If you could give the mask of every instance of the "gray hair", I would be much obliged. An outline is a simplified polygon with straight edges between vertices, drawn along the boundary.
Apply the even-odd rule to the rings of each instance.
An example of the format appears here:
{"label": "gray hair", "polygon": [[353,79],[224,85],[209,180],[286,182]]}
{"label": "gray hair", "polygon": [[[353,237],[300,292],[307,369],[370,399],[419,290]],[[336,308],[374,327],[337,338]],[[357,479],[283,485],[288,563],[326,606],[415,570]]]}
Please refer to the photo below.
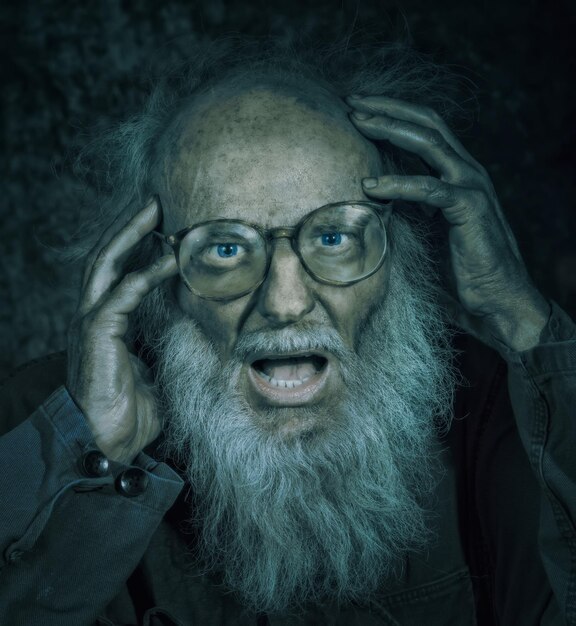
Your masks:
{"label": "gray hair", "polygon": [[[66,255],[71,261],[84,258],[106,226],[126,207],[131,207],[135,214],[154,192],[154,170],[162,156],[157,152],[164,134],[181,111],[189,107],[196,98],[213,90],[216,86],[237,89],[258,81],[289,89],[302,84],[333,99],[341,99],[350,94],[387,96],[414,102],[433,108],[448,121],[463,110],[456,98],[460,82],[451,72],[405,45],[393,43],[373,45],[351,46],[348,42],[323,46],[285,44],[272,39],[256,40],[238,36],[196,45],[189,50],[189,60],[180,66],[162,73],[162,78],[151,81],[150,94],[140,112],[94,139],[80,153],[76,161],[76,172],[91,191],[85,226],[76,241],[71,243]],[[157,242],[147,241],[127,263],[126,271],[147,263],[158,253]],[[396,171],[404,170],[409,156],[398,152],[390,144],[378,146],[385,161]],[[411,165],[421,167],[415,160]]]}

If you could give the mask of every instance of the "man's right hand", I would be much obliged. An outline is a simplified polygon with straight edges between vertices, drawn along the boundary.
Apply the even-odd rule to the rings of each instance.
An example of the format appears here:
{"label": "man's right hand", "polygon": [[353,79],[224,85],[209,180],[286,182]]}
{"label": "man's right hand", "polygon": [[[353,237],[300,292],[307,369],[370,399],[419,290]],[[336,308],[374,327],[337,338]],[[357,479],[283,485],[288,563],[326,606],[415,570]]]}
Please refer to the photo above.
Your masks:
{"label": "man's right hand", "polygon": [[88,257],[84,272],[80,302],[69,331],[67,389],[87,419],[97,445],[109,459],[129,464],[138,453],[158,436],[161,428],[150,373],[145,364],[129,351],[123,338],[128,328],[128,315],[136,309],[146,294],[179,271],[173,254],[163,256],[147,268],[122,276],[123,264],[133,248],[156,227],[160,220],[160,211],[157,200],[153,200],[126,224],[122,214],[102,236]]}

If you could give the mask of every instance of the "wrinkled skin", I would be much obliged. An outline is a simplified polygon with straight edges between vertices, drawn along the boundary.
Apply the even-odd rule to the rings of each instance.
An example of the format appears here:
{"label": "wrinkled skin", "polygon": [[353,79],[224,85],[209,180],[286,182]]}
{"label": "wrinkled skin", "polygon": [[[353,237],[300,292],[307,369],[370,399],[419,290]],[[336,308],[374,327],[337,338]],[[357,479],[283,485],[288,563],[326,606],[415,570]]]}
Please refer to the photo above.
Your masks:
{"label": "wrinkled skin", "polygon": [[355,97],[346,98],[354,110],[350,118],[362,133],[371,139],[388,141],[421,157],[440,177],[387,175],[364,181],[364,189],[369,196],[379,199],[398,199],[423,203],[441,210],[449,226],[449,244],[451,265],[456,285],[458,301],[446,301],[455,322],[491,345],[500,343],[514,350],[526,350],[536,345],[549,316],[549,305],[532,283],[521,258],[513,235],[504,217],[494,189],[486,170],[476,162],[433,110],[385,97]]}
{"label": "wrinkled skin", "polygon": [[[258,89],[214,103],[202,103],[174,143],[175,149],[165,166],[165,179],[159,181],[159,194],[164,211],[166,232],[175,232],[193,223],[217,218],[240,219],[269,228],[293,226],[315,208],[343,200],[368,200],[361,183],[363,176],[383,173],[376,147],[351,126],[344,107],[315,111],[302,104],[297,97],[279,96],[267,90]],[[266,280],[257,290],[242,297],[224,302],[207,300],[194,295],[181,282],[176,292],[180,309],[195,320],[217,351],[222,363],[229,362],[239,338],[247,333],[291,327],[297,329],[307,324],[336,330],[348,349],[355,350],[360,332],[375,308],[385,298],[387,265],[365,280],[346,287],[336,287],[318,283],[307,274],[286,238],[275,241],[271,263]],[[321,428],[328,407],[337,408],[342,396],[342,381],[338,365],[330,368],[322,399],[314,398],[315,406],[322,405],[323,411],[314,411],[314,417],[302,421],[300,413],[284,406],[281,430],[286,435],[297,435],[308,429]],[[251,406],[255,418],[264,429],[276,421],[269,418],[258,419],[270,404],[254,388],[250,380],[250,365],[244,362],[238,390]],[[380,212],[385,222],[389,216],[389,210]]]}
{"label": "wrinkled skin", "polygon": [[[168,234],[202,219],[237,217],[269,227],[292,225],[309,211],[333,201],[371,198],[379,200],[398,199],[421,202],[440,209],[449,224],[449,246],[458,300],[446,303],[458,323],[489,343],[497,342],[519,351],[536,345],[548,317],[548,305],[530,281],[485,170],[466,151],[434,111],[384,97],[348,98],[354,110],[350,118],[357,129],[367,139],[386,140],[423,158],[439,177],[385,175],[374,163],[374,147],[343,121],[340,125],[306,109],[288,111],[298,131],[294,135],[265,132],[262,137],[274,151],[250,173],[263,184],[244,185],[225,171],[235,166],[233,158],[218,170],[217,158],[192,173],[192,164],[182,170],[189,173],[189,189],[180,180],[179,195],[162,198]],[[161,217],[158,201],[153,201],[133,218],[130,206],[104,234],[87,260],[79,306],[69,333],[68,390],[84,413],[100,449],[113,460],[129,463],[160,431],[153,386],[145,366],[130,353],[123,339],[128,327],[128,315],[137,308],[146,294],[179,272],[172,254],[165,255],[150,266],[123,277],[120,270],[131,249],[159,224]],[[178,287],[178,304],[199,323],[225,360],[239,331],[275,328],[310,320],[334,326],[352,349],[356,346],[358,332],[371,309],[385,297],[386,263],[376,275],[354,286],[342,288],[316,284],[303,270],[286,242],[277,244],[270,273],[258,291],[230,303],[204,301]],[[242,146],[248,135],[232,132],[221,145],[242,164],[247,162]],[[221,214],[221,206],[231,206],[230,198],[240,198],[232,214]],[[199,216],[188,212],[200,199],[203,213]],[[196,181],[209,180],[213,172],[211,185],[198,188]],[[274,123],[263,112],[261,122]],[[182,151],[173,171],[186,155]],[[253,139],[258,123],[248,132]]]}
{"label": "wrinkled skin", "polygon": [[146,366],[128,351],[124,338],[128,325],[128,315],[137,308],[147,293],[178,272],[174,255],[166,255],[148,267],[123,277],[119,269],[133,247],[159,224],[160,214],[158,203],[154,201],[129,221],[125,211],[104,234],[87,260],[79,305],[69,330],[67,388],[76,403],[84,413],[97,445],[110,459],[128,463],[161,432],[153,389]]}

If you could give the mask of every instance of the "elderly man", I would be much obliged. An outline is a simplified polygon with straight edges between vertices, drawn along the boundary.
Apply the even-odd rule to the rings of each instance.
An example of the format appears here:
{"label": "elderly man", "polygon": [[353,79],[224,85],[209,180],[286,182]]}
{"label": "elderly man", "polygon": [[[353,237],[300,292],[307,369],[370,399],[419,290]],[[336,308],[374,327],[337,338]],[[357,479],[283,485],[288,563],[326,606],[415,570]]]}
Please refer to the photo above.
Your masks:
{"label": "elderly man", "polygon": [[[523,625],[576,623],[576,427],[570,408],[576,400],[575,328],[569,318],[540,294],[530,281],[487,174],[435,113],[412,95],[435,70],[407,52],[378,51],[363,69],[342,63],[340,84],[305,62],[230,50],[208,64],[204,60],[168,99],[154,96],[143,114],[113,136],[124,152],[112,165],[115,186],[105,203],[112,221],[86,260],[78,310],[71,327],[65,377],[58,355],[18,371],[2,390],[4,434],[0,442],[5,511],[0,528],[0,621],[4,624],[273,624]],[[437,278],[426,241],[430,224],[441,217],[446,226],[451,280]],[[428,174],[399,167],[396,155],[415,155],[428,165]],[[457,335],[445,324],[446,312],[472,335]]]}

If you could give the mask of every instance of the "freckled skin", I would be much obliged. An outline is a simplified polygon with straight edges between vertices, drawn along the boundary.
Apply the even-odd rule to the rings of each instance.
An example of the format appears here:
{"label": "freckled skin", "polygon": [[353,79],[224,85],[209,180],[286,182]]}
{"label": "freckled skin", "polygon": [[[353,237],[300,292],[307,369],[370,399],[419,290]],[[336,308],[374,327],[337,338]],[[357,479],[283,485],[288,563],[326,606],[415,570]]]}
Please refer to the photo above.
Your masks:
{"label": "freckled skin", "polygon": [[[361,178],[380,174],[382,167],[376,148],[353,128],[343,110],[331,115],[311,108],[286,95],[277,95],[265,89],[256,89],[203,106],[198,106],[188,120],[180,123],[181,132],[173,146],[165,167],[166,176],[161,185],[160,198],[164,214],[163,232],[170,234],[197,222],[219,218],[242,219],[269,228],[294,225],[309,212],[325,204],[346,200],[367,200],[361,185]],[[276,243],[268,278],[255,292],[228,302],[208,301],[191,294],[181,281],[177,287],[177,299],[181,308],[198,322],[225,363],[241,332],[284,327],[310,321],[336,329],[348,347],[356,349],[359,332],[370,313],[385,297],[387,264],[368,279],[347,287],[334,287],[317,283],[304,270],[286,239]],[[336,372],[331,380],[333,399],[341,393]]]}

